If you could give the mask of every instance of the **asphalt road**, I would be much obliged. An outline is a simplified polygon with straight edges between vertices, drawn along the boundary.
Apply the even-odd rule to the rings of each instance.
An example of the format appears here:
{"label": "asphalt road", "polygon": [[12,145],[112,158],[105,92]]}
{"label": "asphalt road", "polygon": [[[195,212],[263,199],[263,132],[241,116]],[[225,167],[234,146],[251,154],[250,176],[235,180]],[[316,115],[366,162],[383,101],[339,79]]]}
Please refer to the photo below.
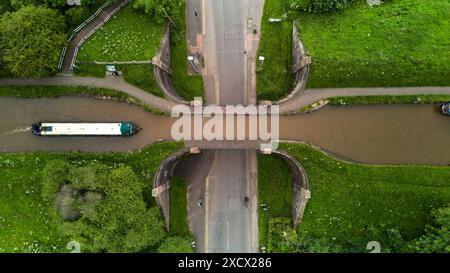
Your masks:
{"label": "asphalt road", "polygon": [[246,196],[250,196],[251,189],[248,174],[251,169],[249,158],[249,153],[254,153],[254,151],[230,150],[216,150],[214,162],[211,170],[207,178],[205,198],[206,202],[205,232],[206,238],[204,241],[205,252],[211,253],[246,252],[254,252],[258,250],[252,223],[252,207],[250,202],[244,202]]}
{"label": "asphalt road", "polygon": [[[204,252],[258,252],[257,233],[257,215],[256,205],[257,201],[256,178],[256,152],[239,150],[216,150],[212,167],[206,179],[205,208]],[[209,0],[203,2],[204,34],[203,47],[206,64],[204,72],[206,97],[207,103],[212,103],[220,105],[237,104],[247,104],[246,63],[246,1],[236,0]],[[251,200],[244,205],[244,199],[246,195]]]}
{"label": "asphalt road", "polygon": [[204,2],[205,19],[204,54],[206,61],[206,87],[207,97],[211,98],[209,103],[215,103],[220,105],[237,104],[245,104],[247,99],[245,84],[246,79],[245,50],[246,43],[245,38],[246,33],[245,16],[245,10],[246,6],[245,1],[237,0],[212,0]]}

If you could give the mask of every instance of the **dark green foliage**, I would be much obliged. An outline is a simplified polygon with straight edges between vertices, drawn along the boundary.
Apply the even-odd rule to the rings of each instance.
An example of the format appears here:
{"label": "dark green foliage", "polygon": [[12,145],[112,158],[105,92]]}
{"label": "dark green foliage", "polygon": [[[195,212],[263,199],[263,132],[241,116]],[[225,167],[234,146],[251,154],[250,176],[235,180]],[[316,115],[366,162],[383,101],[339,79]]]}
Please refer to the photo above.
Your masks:
{"label": "dark green foliage", "polygon": [[433,225],[428,225],[426,229],[426,234],[417,239],[410,244],[410,249],[416,252],[433,253],[450,253],[450,205],[444,207],[433,210],[431,214],[434,220]]}
{"label": "dark green foliage", "polygon": [[[61,179],[66,182],[60,189],[57,195],[55,204],[59,214],[65,222],[63,232],[81,243],[84,251],[101,252],[135,252],[158,244],[165,235],[163,223],[159,215],[159,210],[154,207],[148,208],[143,198],[144,184],[137,177],[131,168],[122,166],[111,170],[105,165],[93,164],[88,166],[80,167],[69,166],[69,172]],[[61,165],[67,168],[67,163],[56,161],[46,168],[46,174],[54,168],[58,175],[53,177],[60,180]]]}
{"label": "dark green foliage", "polygon": [[337,253],[344,252],[343,247],[335,243],[324,238],[316,239],[311,237],[307,238],[301,238],[298,232],[292,228],[292,221],[288,218],[280,217],[270,219],[269,224],[269,234],[267,250],[268,252],[289,253]]}
{"label": "dark green foliage", "polygon": [[190,237],[186,237],[175,236],[171,237],[166,237],[158,248],[157,251],[159,253],[192,253],[193,251],[192,247],[191,246],[192,239]]}
{"label": "dark green foliage", "polygon": [[289,0],[291,8],[301,10],[307,11],[313,13],[323,13],[330,12],[345,8],[351,5],[356,2],[361,2],[361,0]]}
{"label": "dark green foliage", "polygon": [[56,68],[59,58],[61,49],[65,43],[66,39],[64,18],[54,10],[43,7],[26,6],[15,12],[6,12],[0,19],[0,49],[2,62],[5,67],[13,76],[22,77],[41,77],[48,76],[56,72]]}
{"label": "dark green foliage", "polygon": [[180,18],[182,12],[185,12],[179,8],[181,7],[185,0],[133,0],[133,6],[134,8],[143,10],[160,23],[164,23],[167,20],[171,21],[173,24],[177,25],[181,21]]}

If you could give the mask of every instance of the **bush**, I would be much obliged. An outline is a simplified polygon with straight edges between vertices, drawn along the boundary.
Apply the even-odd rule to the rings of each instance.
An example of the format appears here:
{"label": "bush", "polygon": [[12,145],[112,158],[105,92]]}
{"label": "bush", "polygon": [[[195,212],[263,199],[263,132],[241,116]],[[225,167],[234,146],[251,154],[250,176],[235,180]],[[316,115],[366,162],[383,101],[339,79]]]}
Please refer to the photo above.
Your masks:
{"label": "bush", "polygon": [[174,237],[169,237],[165,238],[157,250],[158,253],[192,253],[193,251],[191,245],[192,238],[188,237],[172,236]]}
{"label": "bush", "polygon": [[[44,176],[43,195],[48,196],[60,189],[55,198],[55,206],[58,213],[64,221],[62,227],[63,233],[81,243],[83,251],[94,252],[135,252],[150,248],[156,248],[165,236],[164,225],[161,219],[159,210],[155,207],[148,208],[143,197],[144,183],[139,179],[131,168],[122,166],[111,170],[111,169],[101,164],[95,164],[83,167],[77,167],[62,161],[51,161],[44,170]],[[60,187],[61,183],[65,184]]]}
{"label": "bush", "polygon": [[323,13],[330,12],[346,8],[352,4],[361,1],[359,0],[290,0],[290,7],[295,10],[301,10],[306,11],[312,13]]}
{"label": "bush", "polygon": [[35,78],[48,76],[55,73],[61,49],[66,42],[64,17],[60,15],[57,11],[44,7],[26,6],[15,12],[6,12],[0,19],[0,49],[2,61],[7,71],[14,76]]}
{"label": "bush", "polygon": [[426,230],[426,234],[412,242],[410,246],[410,249],[416,252],[433,253],[450,253],[450,204],[448,206],[433,210],[431,214],[434,219],[434,225],[427,226]]}

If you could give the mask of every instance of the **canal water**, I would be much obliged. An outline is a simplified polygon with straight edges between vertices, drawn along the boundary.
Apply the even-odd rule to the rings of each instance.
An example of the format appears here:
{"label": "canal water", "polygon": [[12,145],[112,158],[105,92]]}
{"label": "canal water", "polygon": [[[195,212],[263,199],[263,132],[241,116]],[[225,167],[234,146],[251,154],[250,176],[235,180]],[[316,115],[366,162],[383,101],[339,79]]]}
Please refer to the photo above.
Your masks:
{"label": "canal water", "polygon": [[[125,151],[137,149],[169,136],[171,123],[169,116],[160,116],[152,114],[140,107],[115,101],[89,98],[85,97],[62,97],[57,99],[51,98],[30,99],[0,98],[0,151],[33,151],[37,150],[46,151],[90,151],[94,152],[117,151]],[[139,125],[143,130],[131,137],[35,137],[30,131],[32,123],[43,121],[68,122],[97,122],[132,121]]]}
{"label": "canal water", "polygon": [[[342,158],[363,163],[380,164],[425,164],[446,165],[450,164],[450,118],[440,114],[438,105],[376,105],[374,106],[328,106],[310,114],[289,115],[280,117],[280,138],[284,140],[306,141]],[[159,140],[171,140],[170,131],[173,120],[168,116],[161,116],[150,113],[137,106],[119,102],[81,97],[64,97],[56,99],[52,98],[32,99],[0,98],[0,152],[23,151],[90,151],[94,152],[117,151],[127,151],[137,149]],[[132,121],[144,129],[135,136],[127,137],[37,137],[32,135],[30,129],[32,123],[42,121],[73,122],[99,122]]]}
{"label": "canal water", "polygon": [[306,141],[320,147],[329,152],[343,158],[364,163],[379,164],[425,164],[450,165],[450,117],[440,114],[438,105],[372,105],[370,106],[327,106],[313,113],[284,117],[280,119],[280,134],[282,139]]}

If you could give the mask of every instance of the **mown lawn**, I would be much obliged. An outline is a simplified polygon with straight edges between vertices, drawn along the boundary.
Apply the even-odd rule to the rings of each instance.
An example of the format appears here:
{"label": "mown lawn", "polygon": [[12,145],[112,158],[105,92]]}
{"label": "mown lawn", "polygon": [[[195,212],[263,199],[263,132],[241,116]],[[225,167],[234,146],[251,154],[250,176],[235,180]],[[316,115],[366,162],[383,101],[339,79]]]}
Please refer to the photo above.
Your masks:
{"label": "mown lawn", "polygon": [[68,252],[66,246],[70,239],[63,236],[61,231],[60,221],[56,215],[52,205],[43,200],[40,193],[42,180],[41,173],[47,162],[54,159],[64,159],[75,165],[83,166],[95,162],[100,162],[112,167],[117,167],[122,165],[131,167],[139,178],[146,182],[148,186],[144,193],[144,198],[150,207],[155,205],[151,194],[151,182],[154,174],[161,161],[172,152],[181,148],[182,143],[158,143],[132,153],[105,153],[101,154],[89,153],[48,153],[40,152],[32,153],[0,154],[0,252]]}
{"label": "mown lawn", "polygon": [[[259,209],[259,231],[260,245],[267,247],[268,221],[270,218],[279,217],[283,217],[292,218],[292,188],[291,183],[292,175],[290,169],[282,159],[275,155],[258,155],[258,177]],[[260,204],[265,204],[269,210],[263,210]]]}
{"label": "mown lawn", "polygon": [[169,200],[169,233],[172,235],[190,237],[190,232],[188,224],[187,196],[187,184],[185,180],[181,178],[177,177],[173,177],[170,182],[170,187]]}
{"label": "mown lawn", "polygon": [[180,21],[176,28],[172,26],[170,35],[172,71],[172,82],[175,89],[182,98],[189,101],[194,99],[194,97],[204,97],[204,85],[202,76],[188,75],[188,61],[187,59],[188,53],[186,37],[186,21],[184,9],[185,9],[185,5],[181,5]]}
{"label": "mown lawn", "polygon": [[[362,252],[367,252],[366,245],[369,241],[379,241],[382,248],[391,247],[391,238],[386,235],[389,229],[397,229],[405,241],[414,239],[422,234],[426,225],[431,223],[430,214],[431,209],[440,207],[450,202],[450,167],[412,166],[372,166],[349,163],[333,159],[313,147],[302,144],[281,144],[280,148],[295,156],[304,167],[308,175],[311,189],[311,198],[307,206],[304,217],[300,225],[300,233],[302,237],[324,238],[339,244],[346,248]],[[260,167],[260,175],[268,175],[273,170]],[[285,198],[281,194],[278,198]]]}
{"label": "mown lawn", "polygon": [[80,49],[77,57],[78,61],[133,61],[150,60],[156,53],[159,46],[163,32],[163,25],[157,23],[151,16],[133,8],[132,4],[128,4],[118,12],[102,27],[85,42]]}
{"label": "mown lawn", "polygon": [[[155,79],[153,72],[153,66],[150,64],[121,64],[119,65],[115,65],[116,69],[117,70],[122,72],[123,79],[127,82],[145,91],[157,96],[162,97],[164,96]],[[105,78],[105,65],[85,64],[83,65],[79,65],[74,71],[75,74],[79,76],[94,77]]]}
{"label": "mown lawn", "polygon": [[265,2],[263,15],[261,23],[261,38],[258,49],[257,55],[266,57],[261,67],[259,62],[256,66],[261,69],[257,73],[257,98],[260,100],[275,100],[280,98],[287,94],[292,87],[293,79],[291,72],[292,54],[292,21],[288,19],[278,23],[268,23],[269,18],[281,18],[287,11],[286,0],[266,0]]}
{"label": "mown lawn", "polygon": [[450,2],[446,0],[397,0],[384,3],[380,6],[369,8],[365,2],[335,13],[322,15],[314,15],[302,12],[296,15],[300,30],[300,34],[313,63],[308,85],[309,88],[339,87],[409,86],[448,86],[450,82],[450,37],[449,33],[450,25]]}

